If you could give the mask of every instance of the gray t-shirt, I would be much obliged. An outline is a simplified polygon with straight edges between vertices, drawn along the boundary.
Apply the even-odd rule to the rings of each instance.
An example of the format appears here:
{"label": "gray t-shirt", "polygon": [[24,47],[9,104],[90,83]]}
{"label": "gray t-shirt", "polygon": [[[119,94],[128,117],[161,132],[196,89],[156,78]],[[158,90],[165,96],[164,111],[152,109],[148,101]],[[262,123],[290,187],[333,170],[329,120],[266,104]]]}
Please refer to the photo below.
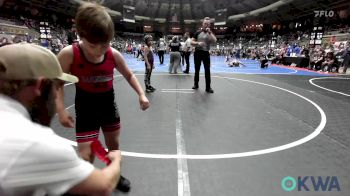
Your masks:
{"label": "gray t-shirt", "polygon": [[205,51],[209,51],[210,49],[210,45],[211,41],[209,39],[209,33],[208,33],[204,31],[200,30],[201,31],[197,31],[194,35],[194,39],[195,38],[197,42],[203,42],[206,44],[203,46],[197,45],[195,48],[196,51],[200,50]]}

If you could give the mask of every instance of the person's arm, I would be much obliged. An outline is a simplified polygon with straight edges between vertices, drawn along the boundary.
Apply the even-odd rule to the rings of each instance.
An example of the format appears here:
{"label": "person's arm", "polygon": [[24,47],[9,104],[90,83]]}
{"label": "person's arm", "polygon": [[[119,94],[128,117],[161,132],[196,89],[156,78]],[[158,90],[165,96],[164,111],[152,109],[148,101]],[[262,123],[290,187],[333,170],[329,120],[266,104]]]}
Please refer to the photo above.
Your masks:
{"label": "person's arm", "polygon": [[111,50],[113,50],[113,54],[115,61],[116,65],[116,69],[121,73],[128,82],[129,84],[135,91],[139,96],[139,98],[140,106],[142,110],[146,110],[149,106],[150,105],[149,101],[145,95],[145,94],[141,86],[136,77],[131,71],[126,64],[126,63],[121,53],[114,49]]}
{"label": "person's arm", "polygon": [[[57,92],[57,96],[55,101],[56,103],[56,110],[59,116],[59,119],[62,125],[66,127],[74,127],[74,122],[73,117],[69,115],[68,111],[65,109],[64,100],[64,85],[61,85]],[[70,73],[70,69],[74,59],[73,50],[72,46],[68,46],[66,47],[60,51],[57,57],[62,69],[64,73]]]}
{"label": "person's arm", "polygon": [[146,64],[147,68],[147,69],[151,69],[151,66],[148,60],[148,56],[147,56],[150,51],[150,50],[147,45],[144,50],[144,60]]}
{"label": "person's arm", "polygon": [[201,32],[196,32],[194,36],[191,40],[191,45],[194,46],[202,46],[205,44],[202,42],[198,42],[197,40],[198,36],[200,33]]}
{"label": "person's arm", "polygon": [[348,52],[347,48],[345,48],[342,52],[341,57],[344,59],[346,56]]}
{"label": "person's arm", "polygon": [[329,65],[333,64],[335,61],[335,57],[333,58],[328,60],[327,64],[328,62],[328,66]]}
{"label": "person's arm", "polygon": [[209,40],[214,43],[218,42],[217,41],[217,39],[213,32],[210,30],[210,27],[208,31],[209,35]]}
{"label": "person's arm", "polygon": [[196,38],[192,38],[191,43],[192,46],[197,46],[201,45],[202,42],[198,42]]}
{"label": "person's arm", "polygon": [[45,195],[59,195],[67,193],[86,195],[110,195],[115,188],[120,177],[120,172],[121,156],[120,151],[110,151],[107,155],[112,162],[103,169],[97,169],[90,163],[81,159],[77,154],[73,147],[69,144],[65,143],[63,139],[55,134],[52,129],[35,124],[27,124],[25,128],[29,131],[35,133],[33,138],[41,138],[26,141],[31,145],[21,150],[23,151],[13,164],[11,168],[7,171],[5,180],[1,183],[8,184],[9,187],[25,188],[28,190],[36,190],[41,189],[45,191]]}
{"label": "person's arm", "polygon": [[73,194],[90,195],[110,195],[113,191],[115,189],[116,185],[120,178],[120,169],[121,157],[119,149],[118,151],[113,151],[109,152],[108,156],[111,160],[113,162],[106,167],[102,169],[94,169],[90,175],[84,180],[70,189],[68,192]]}

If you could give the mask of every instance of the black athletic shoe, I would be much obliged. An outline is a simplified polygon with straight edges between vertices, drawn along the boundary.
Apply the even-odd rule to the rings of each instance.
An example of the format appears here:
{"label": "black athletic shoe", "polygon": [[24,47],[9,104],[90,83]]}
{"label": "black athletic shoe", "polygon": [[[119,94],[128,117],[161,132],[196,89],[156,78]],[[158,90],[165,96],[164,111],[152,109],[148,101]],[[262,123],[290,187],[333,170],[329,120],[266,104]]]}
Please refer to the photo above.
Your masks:
{"label": "black athletic shoe", "polygon": [[123,192],[129,192],[131,184],[130,181],[122,176],[120,176],[120,179],[116,187],[116,189],[117,189]]}
{"label": "black athletic shoe", "polygon": [[210,93],[214,93],[213,89],[210,88],[205,90],[207,91],[205,92]]}
{"label": "black athletic shoe", "polygon": [[200,87],[198,85],[194,85],[192,88],[194,90],[196,90]]}
{"label": "black athletic shoe", "polygon": [[154,91],[157,89],[152,86],[149,86],[149,90],[150,88],[153,92]]}

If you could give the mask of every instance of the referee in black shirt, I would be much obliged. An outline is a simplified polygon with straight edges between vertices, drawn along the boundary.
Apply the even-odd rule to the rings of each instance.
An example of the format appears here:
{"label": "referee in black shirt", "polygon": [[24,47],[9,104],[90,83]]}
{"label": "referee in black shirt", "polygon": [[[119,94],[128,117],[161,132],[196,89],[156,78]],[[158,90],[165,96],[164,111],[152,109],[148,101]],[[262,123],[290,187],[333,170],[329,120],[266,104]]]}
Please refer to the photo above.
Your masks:
{"label": "referee in black shirt", "polygon": [[192,39],[192,40],[191,44],[196,47],[195,48],[194,56],[195,70],[194,85],[191,89],[198,89],[199,87],[198,82],[199,84],[199,77],[201,62],[203,61],[205,71],[206,87],[206,92],[209,93],[214,93],[213,89],[211,87],[210,65],[210,56],[209,52],[211,43],[215,43],[217,40],[214,34],[211,32],[210,27],[210,19],[209,17],[205,17],[203,21],[201,30],[197,31]]}

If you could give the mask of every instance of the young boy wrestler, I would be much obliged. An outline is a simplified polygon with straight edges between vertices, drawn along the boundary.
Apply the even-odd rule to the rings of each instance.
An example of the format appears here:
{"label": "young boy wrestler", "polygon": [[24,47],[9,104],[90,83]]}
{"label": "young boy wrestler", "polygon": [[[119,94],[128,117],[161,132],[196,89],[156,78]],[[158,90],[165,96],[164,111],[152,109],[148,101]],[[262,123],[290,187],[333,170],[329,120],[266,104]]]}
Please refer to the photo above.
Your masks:
{"label": "young boy wrestler", "polygon": [[[120,122],[120,118],[115,100],[113,85],[114,67],[120,72],[139,96],[139,103],[142,110],[146,110],[149,106],[149,102],[143,91],[143,90],[134,74],[128,68],[122,55],[116,50],[110,47],[110,42],[114,36],[114,26],[111,18],[104,7],[97,4],[89,3],[84,3],[79,8],[75,18],[77,32],[81,41],[72,45],[66,47],[58,54],[58,58],[64,72],[73,74],[79,78],[79,82],[76,85],[75,105],[76,115],[76,138],[80,155],[84,159],[93,162],[94,157],[90,149],[90,145],[94,140],[98,139],[100,127],[102,129],[106,144],[109,150],[115,150],[119,149]],[[57,110],[61,124],[66,127],[74,127],[74,121],[64,106],[63,97],[63,86],[59,91],[57,99]],[[121,191],[128,192],[130,188],[130,181],[121,176],[120,180],[117,187]]]}

